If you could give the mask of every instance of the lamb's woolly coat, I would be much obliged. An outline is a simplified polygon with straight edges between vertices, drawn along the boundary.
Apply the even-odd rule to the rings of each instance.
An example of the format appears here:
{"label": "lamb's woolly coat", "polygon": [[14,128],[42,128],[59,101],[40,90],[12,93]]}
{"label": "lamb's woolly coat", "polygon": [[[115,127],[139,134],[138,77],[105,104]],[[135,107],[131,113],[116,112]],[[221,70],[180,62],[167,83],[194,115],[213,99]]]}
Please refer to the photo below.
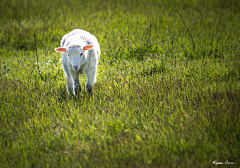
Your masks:
{"label": "lamb's woolly coat", "polygon": [[[75,93],[75,94],[80,91],[77,90],[81,90],[81,86],[79,80],[79,74],[83,74],[82,73],[87,75],[87,83],[86,87],[89,92],[92,92],[92,88],[95,81],[96,82],[97,65],[100,58],[100,47],[98,42],[95,36],[84,30],[78,29],[76,29],[63,36],[61,40],[61,47],[60,47],[54,50],[61,52],[62,52],[62,60],[64,71],[66,75],[67,80],[68,90],[71,93]],[[64,52],[57,50],[60,48],[64,48],[65,50]],[[86,49],[86,46],[91,46],[90,48]]]}

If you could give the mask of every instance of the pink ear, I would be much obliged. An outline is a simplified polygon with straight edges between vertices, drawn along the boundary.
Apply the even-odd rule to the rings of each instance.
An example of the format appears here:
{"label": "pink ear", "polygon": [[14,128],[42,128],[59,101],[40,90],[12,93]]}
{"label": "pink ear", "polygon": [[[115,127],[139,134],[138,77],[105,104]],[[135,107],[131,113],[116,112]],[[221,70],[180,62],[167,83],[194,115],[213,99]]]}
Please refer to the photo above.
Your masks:
{"label": "pink ear", "polygon": [[83,46],[84,50],[89,50],[94,46],[92,45],[88,45],[84,47]]}
{"label": "pink ear", "polygon": [[66,48],[62,47],[58,47],[60,48],[56,48],[54,49],[55,51],[65,53],[66,52]]}

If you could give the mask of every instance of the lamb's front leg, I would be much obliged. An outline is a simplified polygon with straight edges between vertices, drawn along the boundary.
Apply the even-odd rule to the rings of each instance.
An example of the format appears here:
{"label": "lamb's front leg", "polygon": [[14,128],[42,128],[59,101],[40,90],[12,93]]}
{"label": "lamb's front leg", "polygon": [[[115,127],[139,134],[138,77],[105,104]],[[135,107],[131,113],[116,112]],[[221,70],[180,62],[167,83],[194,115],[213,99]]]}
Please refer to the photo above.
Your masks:
{"label": "lamb's front leg", "polygon": [[66,53],[63,53],[63,60],[62,58],[63,68],[66,75],[67,85],[68,94],[69,93],[71,96],[73,93],[73,82],[69,68],[68,63],[67,57],[68,57]]}
{"label": "lamb's front leg", "polygon": [[73,93],[73,84],[72,77],[70,76],[65,77],[67,78],[67,89],[70,95],[74,94]]}
{"label": "lamb's front leg", "polygon": [[73,83],[74,91],[75,95],[79,95],[81,92],[81,87],[79,79],[79,72],[75,71],[72,71],[71,74],[72,79]]}
{"label": "lamb's front leg", "polygon": [[93,85],[96,80],[96,71],[97,70],[93,69],[91,70],[86,73],[87,75],[87,80],[86,89],[91,95],[92,93],[92,91]]}

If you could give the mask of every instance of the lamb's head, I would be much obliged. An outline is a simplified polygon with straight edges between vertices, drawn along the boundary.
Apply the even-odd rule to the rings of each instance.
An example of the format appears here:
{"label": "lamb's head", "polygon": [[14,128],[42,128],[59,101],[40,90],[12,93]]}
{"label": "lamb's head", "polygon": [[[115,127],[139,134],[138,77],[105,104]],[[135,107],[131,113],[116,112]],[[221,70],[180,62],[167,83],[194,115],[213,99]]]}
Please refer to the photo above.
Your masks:
{"label": "lamb's head", "polygon": [[87,58],[87,50],[89,50],[93,48],[93,45],[84,45],[83,47],[79,45],[72,45],[68,47],[60,47],[55,49],[55,51],[65,53],[67,54],[69,62],[73,65],[72,66],[73,70],[78,71],[80,68],[85,62]]}

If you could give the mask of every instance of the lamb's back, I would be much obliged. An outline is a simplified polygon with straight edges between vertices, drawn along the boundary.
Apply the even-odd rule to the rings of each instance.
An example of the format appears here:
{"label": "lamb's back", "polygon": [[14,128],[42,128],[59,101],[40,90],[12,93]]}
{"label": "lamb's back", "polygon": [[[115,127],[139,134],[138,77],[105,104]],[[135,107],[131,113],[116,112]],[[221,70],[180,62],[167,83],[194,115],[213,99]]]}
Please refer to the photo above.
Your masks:
{"label": "lamb's back", "polygon": [[88,32],[84,30],[78,29],[76,29],[67,34],[62,37],[61,43],[61,47],[68,47],[71,43],[78,42],[78,41],[82,43],[97,45],[99,45],[97,40],[95,36],[94,36]]}

